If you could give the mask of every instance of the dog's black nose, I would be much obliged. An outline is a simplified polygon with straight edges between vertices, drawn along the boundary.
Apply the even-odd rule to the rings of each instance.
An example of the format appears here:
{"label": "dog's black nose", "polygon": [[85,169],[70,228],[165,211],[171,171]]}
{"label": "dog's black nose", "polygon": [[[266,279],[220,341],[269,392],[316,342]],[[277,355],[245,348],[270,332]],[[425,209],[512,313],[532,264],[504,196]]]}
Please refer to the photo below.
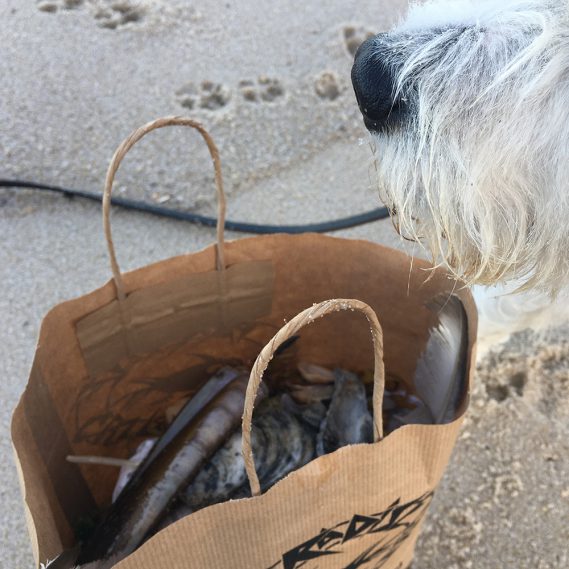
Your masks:
{"label": "dog's black nose", "polygon": [[365,125],[371,132],[378,132],[395,123],[400,117],[402,109],[402,104],[400,100],[394,100],[394,78],[393,73],[385,62],[385,57],[382,57],[380,45],[377,36],[369,39],[362,43],[356,53],[351,74],[352,82],[358,104],[364,120]]}

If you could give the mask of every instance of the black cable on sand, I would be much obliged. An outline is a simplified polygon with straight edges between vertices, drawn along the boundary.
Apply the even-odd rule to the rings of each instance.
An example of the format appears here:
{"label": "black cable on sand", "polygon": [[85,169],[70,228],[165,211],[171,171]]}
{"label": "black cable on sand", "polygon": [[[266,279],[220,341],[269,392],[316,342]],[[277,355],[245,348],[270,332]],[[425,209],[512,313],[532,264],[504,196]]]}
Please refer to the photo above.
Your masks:
{"label": "black cable on sand", "polygon": [[[280,233],[295,234],[312,232],[319,233],[331,232],[355,227],[384,219],[389,217],[389,209],[382,207],[359,214],[334,220],[300,225],[270,225],[226,220],[225,229],[231,231],[258,234],[265,234]],[[111,204],[123,208],[210,227],[216,227],[217,219],[213,217],[198,214],[164,207],[137,200],[117,197],[111,197]],[[98,202],[102,202],[102,195],[86,191],[66,188],[58,186],[20,180],[0,179],[0,187],[8,188],[41,190],[60,193],[69,198],[78,197]]]}

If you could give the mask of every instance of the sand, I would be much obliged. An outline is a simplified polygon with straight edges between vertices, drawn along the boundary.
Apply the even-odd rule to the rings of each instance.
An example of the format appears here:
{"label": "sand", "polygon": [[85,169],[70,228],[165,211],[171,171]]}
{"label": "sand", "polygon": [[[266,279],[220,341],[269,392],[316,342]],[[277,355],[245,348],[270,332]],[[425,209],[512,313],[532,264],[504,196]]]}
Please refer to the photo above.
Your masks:
{"label": "sand", "polygon": [[[204,122],[216,140],[222,154],[231,218],[257,222],[294,223],[331,219],[377,207],[370,150],[348,81],[353,48],[370,33],[384,30],[405,10],[405,1],[367,0],[322,3],[212,0],[206,3],[171,1],[42,0],[36,3],[5,0],[0,4],[2,93],[0,100],[0,177],[19,177],[100,192],[108,162],[116,146],[133,128],[161,115],[185,114]],[[568,417],[569,407],[567,328],[560,328],[545,341],[521,334],[480,362],[477,387],[468,421],[433,507],[417,552],[416,569],[464,567],[497,568],[561,568],[567,566],[569,503]],[[51,306],[99,287],[110,276],[97,205],[41,193],[0,190],[0,275],[1,281],[0,382],[0,446],[2,567],[32,567],[32,562],[9,437],[10,415],[27,380],[41,319]],[[214,212],[211,165],[196,134],[174,129],[152,134],[126,159],[117,177],[117,194],[207,213]],[[210,244],[212,230],[119,210],[112,217],[120,265],[129,269]],[[340,233],[404,248],[388,220]]]}

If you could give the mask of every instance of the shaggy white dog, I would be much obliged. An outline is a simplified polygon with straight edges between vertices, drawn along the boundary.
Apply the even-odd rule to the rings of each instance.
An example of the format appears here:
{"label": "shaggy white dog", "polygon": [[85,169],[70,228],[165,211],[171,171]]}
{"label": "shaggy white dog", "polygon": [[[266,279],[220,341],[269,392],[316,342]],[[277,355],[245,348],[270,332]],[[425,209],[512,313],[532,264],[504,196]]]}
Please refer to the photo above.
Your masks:
{"label": "shaggy white dog", "polygon": [[[374,138],[381,198],[389,205],[400,233],[425,244],[431,254],[469,284],[498,285],[472,289],[480,312],[479,353],[524,327],[540,330],[569,318],[569,142],[569,0],[434,0],[421,4],[412,4],[407,18],[392,31],[367,40],[357,52],[351,78],[364,121]],[[520,295],[509,294],[521,290],[530,291]],[[554,303],[549,295],[558,295]]]}
{"label": "shaggy white dog", "polygon": [[469,284],[514,283],[518,288],[557,294],[569,281],[569,0],[437,0],[411,6],[407,19],[390,32],[364,41],[355,57],[352,78],[360,109],[376,143],[381,197],[391,207],[401,233],[426,244],[429,250]]}

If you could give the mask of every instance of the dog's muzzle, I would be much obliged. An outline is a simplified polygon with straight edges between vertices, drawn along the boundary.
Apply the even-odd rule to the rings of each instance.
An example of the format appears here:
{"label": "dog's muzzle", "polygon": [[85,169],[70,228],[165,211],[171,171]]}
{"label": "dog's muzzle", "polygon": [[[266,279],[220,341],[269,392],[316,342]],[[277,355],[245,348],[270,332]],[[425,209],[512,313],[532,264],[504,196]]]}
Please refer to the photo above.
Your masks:
{"label": "dog's muzzle", "polygon": [[352,82],[356,97],[366,128],[372,132],[379,132],[396,125],[401,119],[405,110],[404,102],[399,98],[394,99],[394,79],[392,70],[385,64],[381,54],[381,49],[379,39],[381,34],[363,42],[356,53],[351,74]]}

